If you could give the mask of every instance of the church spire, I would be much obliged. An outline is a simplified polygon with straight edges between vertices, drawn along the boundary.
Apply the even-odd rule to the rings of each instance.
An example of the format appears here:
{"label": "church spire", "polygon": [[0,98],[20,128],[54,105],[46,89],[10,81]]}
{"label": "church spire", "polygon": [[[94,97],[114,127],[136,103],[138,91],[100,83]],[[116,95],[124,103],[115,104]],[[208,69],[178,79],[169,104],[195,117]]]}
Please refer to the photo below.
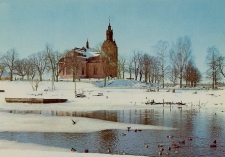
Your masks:
{"label": "church spire", "polygon": [[86,47],[88,50],[89,48],[89,43],[87,38]]}
{"label": "church spire", "polygon": [[111,29],[110,20],[109,18],[109,22],[108,29],[106,32],[106,40],[109,40],[113,41],[113,30]]}

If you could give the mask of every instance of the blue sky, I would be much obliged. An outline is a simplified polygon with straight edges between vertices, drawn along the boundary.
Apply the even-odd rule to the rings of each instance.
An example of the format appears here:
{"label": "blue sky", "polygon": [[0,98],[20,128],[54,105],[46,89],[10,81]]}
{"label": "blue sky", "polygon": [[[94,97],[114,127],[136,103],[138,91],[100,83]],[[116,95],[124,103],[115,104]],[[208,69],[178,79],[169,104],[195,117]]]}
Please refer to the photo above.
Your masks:
{"label": "blue sky", "polygon": [[193,53],[197,67],[203,72],[206,70],[205,61],[206,52],[208,47],[214,46],[218,48],[221,54],[225,55],[225,0],[0,0],[0,53],[4,53],[13,48],[15,48],[22,58],[37,52],[42,51],[47,43],[51,44],[54,50],[62,52],[67,49],[84,46],[87,39],[89,40],[90,47],[95,47],[101,42],[105,41],[105,32],[107,28],[110,15],[111,25],[114,31],[114,38],[119,49],[119,54],[128,57],[135,50],[139,50],[148,53],[153,54],[153,47],[159,40],[168,41],[169,43],[176,42],[178,37],[189,36],[192,42],[192,47]]}

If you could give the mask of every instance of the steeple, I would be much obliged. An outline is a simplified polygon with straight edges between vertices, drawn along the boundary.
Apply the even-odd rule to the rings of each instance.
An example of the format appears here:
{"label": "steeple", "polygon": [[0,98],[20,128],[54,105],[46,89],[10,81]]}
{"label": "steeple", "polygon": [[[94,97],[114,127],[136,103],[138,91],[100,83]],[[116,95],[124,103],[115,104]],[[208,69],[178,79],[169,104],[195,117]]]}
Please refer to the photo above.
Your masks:
{"label": "steeple", "polygon": [[113,41],[113,30],[111,29],[110,20],[109,21],[108,30],[106,32],[106,40],[109,40]]}
{"label": "steeple", "polygon": [[88,50],[89,48],[89,43],[87,38],[86,47]]}

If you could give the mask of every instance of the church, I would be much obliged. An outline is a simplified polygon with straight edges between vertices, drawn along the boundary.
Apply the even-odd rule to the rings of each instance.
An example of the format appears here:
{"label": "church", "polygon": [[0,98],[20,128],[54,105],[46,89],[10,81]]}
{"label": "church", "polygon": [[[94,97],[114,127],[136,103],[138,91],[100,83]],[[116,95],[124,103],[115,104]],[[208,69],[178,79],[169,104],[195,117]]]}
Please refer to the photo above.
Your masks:
{"label": "church", "polygon": [[87,41],[85,47],[84,45],[81,49],[76,47],[65,54],[65,56],[59,60],[58,69],[59,67],[59,75],[61,79],[71,79],[74,77],[78,78],[76,79],[87,78],[98,78],[113,77],[111,78],[117,77],[117,72],[118,52],[118,48],[116,43],[113,39],[113,31],[109,22],[108,28],[106,31],[106,39],[103,43],[101,47],[101,50],[97,50],[89,47],[89,42]]}

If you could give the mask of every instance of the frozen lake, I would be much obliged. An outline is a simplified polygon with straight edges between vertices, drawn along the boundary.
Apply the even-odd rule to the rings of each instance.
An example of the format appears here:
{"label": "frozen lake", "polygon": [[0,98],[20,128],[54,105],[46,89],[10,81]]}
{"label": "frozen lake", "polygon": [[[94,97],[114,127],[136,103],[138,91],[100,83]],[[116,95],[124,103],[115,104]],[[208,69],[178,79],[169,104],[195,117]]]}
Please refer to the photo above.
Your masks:
{"label": "frozen lake", "polygon": [[[45,116],[68,116],[72,118],[75,117],[82,117],[105,120],[105,121],[109,121],[126,123],[129,128],[129,124],[135,124],[152,125],[179,128],[176,130],[144,130],[135,132],[134,130],[139,128],[131,128],[131,131],[121,130],[105,130],[87,133],[47,132],[0,132],[0,139],[12,141],[17,141],[23,143],[33,143],[47,146],[51,146],[63,148],[68,148],[68,152],[73,147],[79,152],[83,152],[86,148],[92,153],[107,153],[107,149],[110,148],[112,154],[121,154],[123,151],[127,154],[134,155],[157,156],[160,149],[157,145],[163,145],[164,151],[162,152],[164,157],[166,152],[170,152],[170,156],[173,155],[175,150],[179,150],[179,156],[225,156],[225,112],[217,109],[200,107],[191,108],[186,107],[178,108],[176,105],[171,108],[167,106],[168,107],[161,108],[137,110],[113,110],[91,111],[86,112],[76,111],[67,112],[63,111],[53,111],[31,110],[1,110],[1,112],[5,112],[13,114],[37,114]],[[209,148],[215,139],[217,142],[217,148]],[[173,148],[171,144],[173,142],[177,143],[181,148]],[[179,144],[181,140],[185,140],[185,144]],[[173,138],[167,138],[168,135],[173,135]],[[192,140],[187,140],[188,136],[192,138]],[[171,150],[167,150],[168,146],[172,148]],[[123,132],[127,136],[121,136]],[[148,144],[148,148],[143,147]]]}

